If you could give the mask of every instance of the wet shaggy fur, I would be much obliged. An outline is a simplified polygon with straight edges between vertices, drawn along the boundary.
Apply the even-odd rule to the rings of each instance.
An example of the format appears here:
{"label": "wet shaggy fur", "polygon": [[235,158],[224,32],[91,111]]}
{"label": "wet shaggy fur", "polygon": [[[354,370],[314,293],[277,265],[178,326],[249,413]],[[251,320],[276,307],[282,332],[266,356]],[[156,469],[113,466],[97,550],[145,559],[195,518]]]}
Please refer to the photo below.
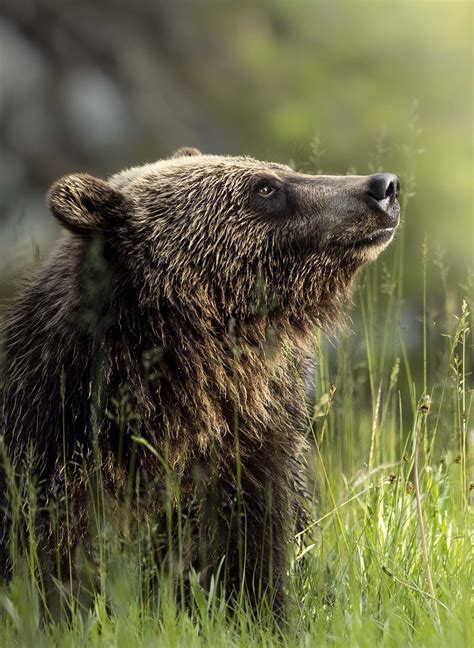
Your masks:
{"label": "wet shaggy fur", "polygon": [[51,211],[67,230],[50,260],[37,274],[9,312],[4,330],[5,364],[2,429],[9,468],[2,476],[4,523],[0,556],[5,577],[16,567],[9,554],[12,535],[24,533],[15,521],[14,502],[26,498],[25,475],[32,475],[38,492],[35,533],[43,566],[61,580],[78,548],[93,562],[98,538],[111,518],[121,538],[147,537],[157,570],[164,565],[187,576],[192,567],[204,583],[220,567],[228,593],[244,586],[255,606],[266,592],[277,610],[282,608],[287,556],[298,508],[298,484],[308,418],[303,382],[315,328],[333,327],[358,267],[376,257],[392,236],[372,233],[393,225],[394,215],[367,200],[367,177],[304,176],[284,166],[243,157],[206,156],[185,148],[167,160],[121,172],[106,181],[80,174],[59,179],[48,194]]}

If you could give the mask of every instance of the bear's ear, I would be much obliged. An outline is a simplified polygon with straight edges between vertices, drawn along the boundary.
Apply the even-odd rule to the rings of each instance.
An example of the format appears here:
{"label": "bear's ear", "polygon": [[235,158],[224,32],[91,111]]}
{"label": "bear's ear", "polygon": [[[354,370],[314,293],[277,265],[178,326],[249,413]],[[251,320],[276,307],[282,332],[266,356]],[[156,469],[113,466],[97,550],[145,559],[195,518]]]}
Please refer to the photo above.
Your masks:
{"label": "bear's ear", "polygon": [[48,193],[48,204],[54,216],[68,229],[78,234],[89,234],[95,231],[105,232],[124,221],[130,209],[129,200],[120,192],[111,187],[106,181],[84,174],[74,174],[59,179],[53,184]]}
{"label": "bear's ear", "polygon": [[175,151],[171,158],[188,157],[202,155],[202,154],[197,148],[191,147],[182,147]]}

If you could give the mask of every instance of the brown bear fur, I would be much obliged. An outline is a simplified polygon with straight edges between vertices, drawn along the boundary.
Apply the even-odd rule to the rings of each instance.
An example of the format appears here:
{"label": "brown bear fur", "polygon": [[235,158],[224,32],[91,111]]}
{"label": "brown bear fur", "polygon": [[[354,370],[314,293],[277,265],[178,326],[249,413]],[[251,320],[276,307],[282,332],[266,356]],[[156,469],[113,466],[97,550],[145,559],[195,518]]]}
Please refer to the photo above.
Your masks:
{"label": "brown bear fur", "polygon": [[[185,577],[193,567],[205,583],[221,564],[228,593],[244,586],[254,605],[267,593],[276,609],[281,609],[288,550],[298,506],[298,465],[304,452],[308,415],[301,378],[312,349],[314,328],[332,328],[358,268],[372,259],[388,244],[399,221],[396,197],[383,209],[369,194],[370,176],[312,176],[296,173],[288,167],[244,157],[204,156],[194,149],[181,149],[173,158],[122,172],[105,181],[83,174],[58,179],[49,192],[50,209],[67,230],[52,257],[13,305],[6,321],[3,431],[6,453],[19,483],[28,470],[38,486],[37,542],[44,566],[61,578],[70,556],[80,544],[91,559],[101,526],[91,521],[91,502],[100,483],[105,499],[104,509],[127,538],[148,527],[156,564],[175,565]],[[14,567],[9,552],[12,506],[3,475],[4,534],[0,553],[6,577]],[[174,545],[179,532],[182,536],[180,555]]]}

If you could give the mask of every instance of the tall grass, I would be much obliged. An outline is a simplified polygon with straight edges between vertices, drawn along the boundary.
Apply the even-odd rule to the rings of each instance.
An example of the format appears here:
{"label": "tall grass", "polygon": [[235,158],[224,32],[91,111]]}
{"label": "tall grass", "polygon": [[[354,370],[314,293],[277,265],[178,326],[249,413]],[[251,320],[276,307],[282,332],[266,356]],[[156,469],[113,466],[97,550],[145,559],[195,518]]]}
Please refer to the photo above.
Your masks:
{"label": "tall grass", "polygon": [[[63,616],[49,615],[35,534],[30,534],[27,547],[12,547],[17,559],[14,580],[0,591],[0,645],[47,646],[258,646],[474,646],[472,585],[473,581],[472,475],[473,455],[472,392],[469,381],[474,359],[471,331],[472,277],[463,288],[450,286],[442,259],[430,253],[427,241],[420,244],[419,284],[420,292],[420,318],[405,313],[402,288],[403,238],[388,265],[383,259],[363,272],[356,292],[351,331],[334,340],[315,333],[315,351],[318,362],[315,407],[307,427],[313,450],[310,464],[314,496],[313,511],[306,528],[295,535],[288,586],[291,603],[287,620],[280,626],[273,624],[265,608],[255,616],[242,600],[233,602],[233,615],[220,593],[217,574],[205,591],[195,575],[191,580],[190,610],[182,608],[168,579],[160,578],[158,597],[143,588],[144,541],[133,554],[123,551],[102,519],[105,502],[97,498],[95,512],[100,533],[100,585],[85,607],[68,574],[63,585]],[[21,492],[9,478],[10,493],[19,516],[32,517],[36,494],[30,480]],[[437,267],[444,300],[428,283],[428,268]],[[410,161],[406,171],[404,212],[414,185]],[[437,311],[435,327],[432,312]]]}

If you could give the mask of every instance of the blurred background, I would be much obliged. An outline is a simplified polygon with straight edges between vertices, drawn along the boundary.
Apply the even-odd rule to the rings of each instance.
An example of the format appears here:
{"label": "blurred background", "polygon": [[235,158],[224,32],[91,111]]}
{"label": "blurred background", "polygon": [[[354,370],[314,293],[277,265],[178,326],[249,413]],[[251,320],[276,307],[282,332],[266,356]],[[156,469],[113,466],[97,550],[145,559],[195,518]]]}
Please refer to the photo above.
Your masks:
{"label": "blurred background", "polygon": [[[425,239],[429,249],[428,284],[433,306],[451,290],[471,292],[474,239],[473,212],[473,15],[471,2],[270,2],[125,0],[2,0],[0,11],[0,297],[9,296],[21,269],[47,254],[59,232],[45,205],[45,192],[58,176],[79,170],[105,177],[125,167],[164,158],[181,146],[195,146],[208,153],[244,154],[290,164],[303,171],[331,173],[393,171],[401,176],[404,193],[403,262],[399,280],[408,312],[417,317],[421,301],[422,249]],[[389,268],[392,251],[382,258]]]}

